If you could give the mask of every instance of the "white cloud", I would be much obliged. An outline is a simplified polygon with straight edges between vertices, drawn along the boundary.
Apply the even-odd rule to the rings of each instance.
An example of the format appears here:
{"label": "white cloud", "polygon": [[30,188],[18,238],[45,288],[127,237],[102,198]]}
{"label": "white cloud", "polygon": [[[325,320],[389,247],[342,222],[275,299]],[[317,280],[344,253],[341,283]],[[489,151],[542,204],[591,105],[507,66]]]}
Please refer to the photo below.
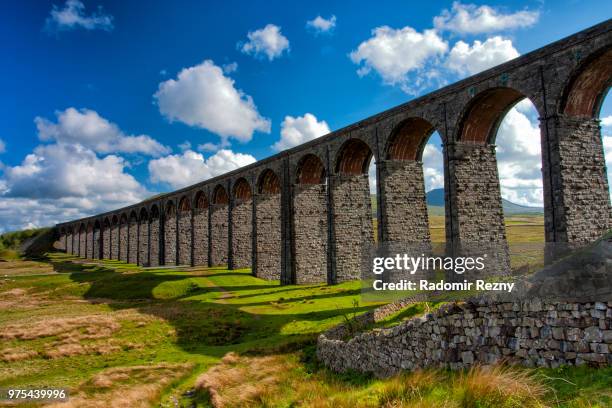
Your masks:
{"label": "white cloud", "polygon": [[223,149],[206,159],[202,154],[189,150],[179,154],[171,155],[150,161],[148,167],[150,175],[150,180],[155,183],[164,183],[168,184],[173,188],[179,188],[199,182],[247,165],[257,161],[254,157],[247,154],[235,153],[231,150]]}
{"label": "white cloud", "polygon": [[5,142],[1,139],[0,140],[0,154],[6,152],[6,146]]}
{"label": "white cloud", "polygon": [[284,51],[289,51],[289,41],[281,32],[281,28],[273,24],[268,24],[263,28],[247,33],[248,41],[244,43],[239,43],[238,46],[243,53],[258,56],[266,55],[269,61],[270,61],[281,56]]}
{"label": "white cloud", "polygon": [[225,64],[222,66],[223,71],[225,74],[229,74],[237,71],[238,67],[238,64],[235,62],[231,63]]}
{"label": "white cloud", "polygon": [[[534,114],[535,108],[531,102],[527,100],[512,108],[501,122],[496,138],[498,167],[502,197],[518,204],[532,206],[543,206],[543,196],[541,166],[541,147],[540,130],[536,119],[530,119],[538,116]],[[532,113],[525,112],[528,104]]]}
{"label": "white cloud", "polygon": [[206,143],[200,144],[197,146],[197,150],[201,152],[214,152],[222,148],[221,144],[217,144],[208,142]]}
{"label": "white cloud", "polygon": [[[372,32],[373,36],[359,45],[357,49],[350,53],[350,57],[353,62],[361,66],[357,72],[361,76],[365,75],[374,70],[380,75],[385,83],[392,85],[400,85],[404,91],[412,93],[414,86],[420,86],[422,82],[436,75],[435,69],[425,70],[426,65],[447,52],[448,44],[439,36],[435,30],[425,30],[422,34],[407,26],[400,29],[394,29],[387,26],[377,27]],[[406,75],[414,71],[421,74],[410,80]]]}
{"label": "white cloud", "polygon": [[454,2],[450,11],[446,9],[438,16],[434,18],[434,25],[436,29],[450,31],[462,34],[477,34],[489,32],[496,32],[505,30],[532,26],[539,20],[539,12],[526,10],[505,14],[489,6],[485,5],[478,7],[472,4],[463,4],[459,2]]}
{"label": "white cloud", "polygon": [[234,80],[224,75],[222,69],[209,59],[200,64],[184,69],[179,73],[177,78],[168,80],[159,84],[158,90],[154,96],[161,114],[171,121],[180,121],[188,125],[206,129],[220,136],[223,140],[232,137],[242,142],[250,141],[255,131],[270,133],[270,121],[260,115],[251,97],[245,94],[234,86]]}
{"label": "white cloud", "polygon": [[56,111],[57,123],[41,117],[35,118],[39,138],[43,141],[54,141],[66,143],[76,143],[100,153],[112,153],[116,152],[131,153],[139,153],[156,156],[170,153],[170,149],[147,135],[125,135],[117,125],[100,116],[96,111],[85,109],[78,110],[71,107],[63,111]]}
{"label": "white cloud", "polygon": [[601,119],[601,125],[607,127],[612,127],[612,115],[608,116],[607,116]]}
{"label": "white cloud", "polygon": [[444,188],[443,161],[442,151],[432,143],[427,143],[425,146],[422,159],[423,163],[423,169],[426,193],[434,189]]}
{"label": "white cloud", "polygon": [[190,150],[192,146],[190,141],[189,143],[187,140],[182,143],[178,145],[179,149],[182,151]]}
{"label": "white cloud", "polygon": [[335,28],[336,24],[336,16],[332,15],[328,20],[320,16],[320,15],[312,20],[307,21],[306,27],[313,29],[315,33],[322,33],[329,32]]}
{"label": "white cloud", "polygon": [[308,141],[324,135],[330,133],[330,129],[325,121],[318,121],[316,117],[311,113],[307,113],[303,116],[294,117],[290,116],[286,116],[281,124],[281,139],[272,146],[274,150],[279,151],[287,149],[304,143]]}
{"label": "white cloud", "polygon": [[463,75],[470,74],[475,74],[519,56],[518,51],[514,48],[511,40],[497,36],[487,39],[484,43],[476,39],[472,46],[462,41],[458,41],[450,51],[446,64],[450,69]]}
{"label": "white cloud", "polygon": [[85,15],[85,5],[79,0],[67,0],[63,8],[53,5],[49,16],[46,20],[45,29],[51,32],[76,29],[81,28],[88,30],[94,30],[98,29],[106,31],[110,31],[114,28],[113,23],[113,16],[104,12],[100,5],[96,11],[89,15]]}
{"label": "white cloud", "polygon": [[43,226],[86,216],[139,202],[151,194],[132,176],[125,172],[126,162],[120,157],[114,155],[98,158],[95,152],[78,144],[69,144],[60,143],[40,146],[25,157],[19,166],[6,166],[0,182],[0,230],[18,229],[28,225]]}

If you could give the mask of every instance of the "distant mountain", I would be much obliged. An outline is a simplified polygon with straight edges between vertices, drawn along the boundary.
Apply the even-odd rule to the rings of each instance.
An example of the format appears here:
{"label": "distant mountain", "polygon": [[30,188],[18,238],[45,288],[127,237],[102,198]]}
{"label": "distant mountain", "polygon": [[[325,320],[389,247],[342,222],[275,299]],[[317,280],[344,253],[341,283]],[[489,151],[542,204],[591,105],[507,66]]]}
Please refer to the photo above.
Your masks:
{"label": "distant mountain", "polygon": [[[434,213],[437,215],[444,215],[444,207],[445,203],[444,196],[444,189],[435,189],[430,191],[426,195],[428,208],[430,212]],[[543,214],[543,208],[539,207],[530,207],[517,204],[502,198],[502,203],[505,214],[510,214],[514,215],[519,214]],[[376,214],[376,206],[377,204],[375,196],[372,196],[372,205],[373,213]]]}

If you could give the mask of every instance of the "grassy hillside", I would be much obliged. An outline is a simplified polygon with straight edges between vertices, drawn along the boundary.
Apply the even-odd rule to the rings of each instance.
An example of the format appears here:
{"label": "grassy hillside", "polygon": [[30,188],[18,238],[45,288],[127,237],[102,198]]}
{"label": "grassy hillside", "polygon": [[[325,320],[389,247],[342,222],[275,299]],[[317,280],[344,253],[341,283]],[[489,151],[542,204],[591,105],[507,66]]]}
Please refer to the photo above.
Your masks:
{"label": "grassy hillside", "polygon": [[0,235],[0,257],[5,258],[17,258],[19,255],[20,247],[27,241],[49,231],[49,228],[41,228],[37,229],[31,229],[4,233]]}
{"label": "grassy hillside", "polygon": [[96,406],[262,406],[275,407],[304,406],[365,407],[388,406],[504,407],[517,406],[609,406],[612,386],[612,369],[569,368],[530,371],[519,369],[474,370],[470,372],[425,371],[385,380],[354,374],[336,375],[321,367],[314,358],[314,342],[318,332],[377,305],[361,303],[358,282],[351,282],[331,287],[323,285],[283,286],[252,277],[247,270],[229,271],[222,268],[145,269],[115,261],[93,264],[62,254],[50,254],[46,261],[6,260],[0,264],[0,388],[50,386],[71,388],[71,401],[65,407]]}

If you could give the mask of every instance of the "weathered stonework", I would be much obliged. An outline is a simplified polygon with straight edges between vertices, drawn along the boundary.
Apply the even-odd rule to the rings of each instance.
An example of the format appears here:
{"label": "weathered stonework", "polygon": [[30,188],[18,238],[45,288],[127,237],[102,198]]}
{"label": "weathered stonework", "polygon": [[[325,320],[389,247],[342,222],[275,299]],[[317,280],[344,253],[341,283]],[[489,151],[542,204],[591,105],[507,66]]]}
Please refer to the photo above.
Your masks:
{"label": "weathered stonework", "polygon": [[170,214],[166,214],[164,225],[164,255],[165,265],[176,265],[177,238],[176,217],[175,213]]}
{"label": "weathered stonework", "polygon": [[296,284],[327,282],[327,250],[328,232],[327,223],[326,186],[322,184],[304,184],[302,185],[294,185],[293,191],[294,195],[294,251]]}
{"label": "weathered stonework", "polygon": [[127,222],[120,223],[119,232],[119,260],[127,262],[128,258],[128,226]]}
{"label": "weathered stonework", "polygon": [[67,232],[66,239],[67,243],[66,244],[66,250],[68,254],[74,254],[73,243],[73,235],[70,231],[68,234]]}
{"label": "weathered stonework", "polygon": [[102,255],[101,250],[101,230],[98,228],[94,228],[93,233],[92,257],[94,259],[101,259]]}
{"label": "weathered stonework", "polygon": [[208,208],[196,208],[194,211],[194,265],[208,265],[208,247],[209,243],[208,218]]}
{"label": "weathered stonework", "polygon": [[357,175],[338,175],[332,177],[333,203],[334,227],[334,250],[336,265],[336,276],[337,282],[359,279],[361,270],[361,262],[369,244],[373,244],[373,226],[370,193],[367,173]]}
{"label": "weathered stonework", "polygon": [[111,228],[111,259],[118,260],[119,258],[119,225],[117,224],[113,224]]}
{"label": "weathered stonework", "polygon": [[[430,314],[412,319],[391,328],[365,332],[347,340],[350,333],[344,324],[321,335],[318,340],[317,357],[334,371],[343,372],[349,370],[374,373],[380,376],[389,376],[403,370],[437,367],[456,369],[467,368],[477,364],[486,365],[503,361],[533,367],[557,367],[561,365],[573,365],[592,364],[604,366],[612,364],[612,302],[576,303],[546,303],[537,298],[521,302],[502,302],[472,301],[461,304],[449,304]],[[380,319],[395,310],[390,309],[382,313],[371,313],[360,318],[359,324],[363,325]]]}
{"label": "weathered stonework", "polygon": [[110,226],[103,226],[102,231],[102,258],[105,259],[111,259],[111,239],[110,232],[111,234]]}
{"label": "weathered stonework", "polygon": [[179,228],[178,232],[179,248],[179,265],[191,265],[191,247],[192,243],[191,240],[192,236],[191,229],[191,210],[187,211],[179,211]]}
{"label": "weathered stonework", "polygon": [[160,218],[156,217],[152,217],[149,224],[150,236],[150,252],[149,250],[150,258],[150,266],[155,267],[160,265],[160,244],[162,237],[160,236],[161,224]]}
{"label": "weathered stonework", "polygon": [[256,241],[256,276],[263,279],[272,280],[279,280],[281,273],[281,199],[280,194],[255,194],[256,206],[256,228],[257,232]]}
{"label": "weathered stonework", "polygon": [[79,256],[85,258],[87,254],[86,253],[86,242],[87,234],[85,230],[83,230],[79,232],[79,247],[78,252]]}
{"label": "weathered stonework", "polygon": [[247,200],[235,200],[232,212],[232,231],[233,237],[232,241],[233,269],[250,268],[252,259],[252,199]]}
{"label": "weathered stonework", "polygon": [[139,231],[138,254],[138,264],[142,266],[150,266],[149,253],[149,223],[147,219],[145,219],[140,221]]}
{"label": "weathered stonework", "polygon": [[213,204],[211,208],[211,264],[214,266],[227,264],[228,260],[228,204]]}
{"label": "weathered stonework", "polygon": [[[605,161],[599,122],[593,119],[575,118],[559,115],[548,119],[548,126],[553,134],[550,138],[550,160],[552,172],[552,199],[550,186],[545,183],[545,202],[550,210],[554,199],[554,211],[547,211],[548,224],[553,225],[552,217],[555,217],[556,231],[547,231],[547,242],[567,242],[581,244],[592,242],[612,227],[612,211],[610,203]],[[546,146],[544,141],[543,153]]]}
{"label": "weathered stonework", "polygon": [[489,256],[496,255],[495,265],[502,271],[508,271],[510,266],[509,251],[507,242],[495,150],[495,146],[456,142],[452,147],[449,160],[449,165],[452,175],[450,181],[450,202],[452,225],[450,229],[451,239],[446,241],[461,245],[457,248],[464,252],[477,251],[487,251]]}
{"label": "weathered stonework", "polygon": [[381,194],[385,205],[381,206],[383,240],[389,242],[396,242],[426,244],[431,242],[425,191],[422,162],[414,160],[386,160],[376,164],[380,166],[381,184]]}
{"label": "weathered stonework", "polygon": [[90,226],[87,230],[86,237],[86,258],[91,259],[93,259],[93,243],[94,239],[93,234],[93,227]]}
{"label": "weathered stonework", "polygon": [[128,245],[128,263],[137,263],[138,243],[138,222],[135,218],[129,221],[128,230],[128,234],[129,238]]}

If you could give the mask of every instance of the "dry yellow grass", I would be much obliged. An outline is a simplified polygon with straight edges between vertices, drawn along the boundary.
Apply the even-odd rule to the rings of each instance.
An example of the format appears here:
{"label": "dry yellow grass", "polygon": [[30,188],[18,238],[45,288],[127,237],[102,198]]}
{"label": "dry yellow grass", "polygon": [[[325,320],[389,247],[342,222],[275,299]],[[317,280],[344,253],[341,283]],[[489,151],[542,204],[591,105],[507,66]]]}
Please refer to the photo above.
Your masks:
{"label": "dry yellow grass", "polygon": [[192,370],[193,366],[189,364],[164,364],[111,368],[95,375],[88,381],[80,385],[76,391],[71,393],[70,401],[49,405],[50,408],[101,408],[112,407],[147,408],[152,406],[160,397],[165,388],[173,382],[185,376]]}
{"label": "dry yellow grass", "polygon": [[45,337],[57,336],[61,340],[67,342],[77,342],[82,340],[108,338],[121,327],[120,323],[113,317],[106,315],[88,315],[76,317],[67,317],[55,318],[9,325],[4,328],[0,334],[0,338],[8,340],[30,340]]}

